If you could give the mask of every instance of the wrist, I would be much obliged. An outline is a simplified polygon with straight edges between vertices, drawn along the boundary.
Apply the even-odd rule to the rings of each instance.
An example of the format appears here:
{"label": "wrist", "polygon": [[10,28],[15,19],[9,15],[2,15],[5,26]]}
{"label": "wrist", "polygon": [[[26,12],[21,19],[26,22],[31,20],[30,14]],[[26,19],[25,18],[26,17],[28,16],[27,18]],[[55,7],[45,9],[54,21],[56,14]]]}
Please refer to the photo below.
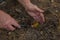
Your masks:
{"label": "wrist", "polygon": [[18,0],[19,4],[20,3],[25,7],[29,6],[31,4],[30,0]]}
{"label": "wrist", "polygon": [[24,8],[29,8],[32,4],[33,3],[28,3],[22,6],[26,7]]}

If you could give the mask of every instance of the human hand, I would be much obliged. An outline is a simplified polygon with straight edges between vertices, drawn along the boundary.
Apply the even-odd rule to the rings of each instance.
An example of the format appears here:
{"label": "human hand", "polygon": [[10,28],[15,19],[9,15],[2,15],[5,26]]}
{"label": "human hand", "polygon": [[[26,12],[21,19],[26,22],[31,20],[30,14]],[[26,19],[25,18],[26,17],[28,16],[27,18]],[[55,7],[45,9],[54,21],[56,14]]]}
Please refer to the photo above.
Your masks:
{"label": "human hand", "polygon": [[[6,13],[0,10],[0,28],[4,28],[4,29],[11,30],[12,31],[16,29],[13,26],[17,27],[17,28],[20,28],[20,25],[16,21],[15,19],[12,18],[11,16]],[[14,25],[12,26],[12,25]]]}
{"label": "human hand", "polygon": [[25,6],[25,8],[28,14],[34,18],[34,19],[42,24],[45,22],[44,16],[43,13],[44,11],[36,6],[37,5],[31,4],[29,4]]}

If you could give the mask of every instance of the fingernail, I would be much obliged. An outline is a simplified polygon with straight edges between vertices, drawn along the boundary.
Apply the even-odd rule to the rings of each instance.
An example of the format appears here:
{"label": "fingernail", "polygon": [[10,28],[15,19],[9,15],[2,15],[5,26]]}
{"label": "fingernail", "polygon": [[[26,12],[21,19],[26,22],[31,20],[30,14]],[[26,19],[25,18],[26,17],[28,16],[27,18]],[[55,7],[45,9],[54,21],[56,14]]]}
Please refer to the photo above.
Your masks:
{"label": "fingernail", "polygon": [[21,26],[18,27],[21,28]]}

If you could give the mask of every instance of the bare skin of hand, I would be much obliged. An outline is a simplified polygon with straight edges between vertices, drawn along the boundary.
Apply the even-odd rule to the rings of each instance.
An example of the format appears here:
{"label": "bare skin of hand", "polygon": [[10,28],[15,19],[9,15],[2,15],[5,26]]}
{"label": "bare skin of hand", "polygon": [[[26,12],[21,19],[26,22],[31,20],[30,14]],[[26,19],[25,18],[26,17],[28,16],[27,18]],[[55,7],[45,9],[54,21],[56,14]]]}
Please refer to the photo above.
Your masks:
{"label": "bare skin of hand", "polygon": [[45,21],[43,13],[44,11],[36,6],[37,5],[31,4],[25,7],[25,8],[29,15],[33,17],[34,19],[42,24],[45,22]]}
{"label": "bare skin of hand", "polygon": [[14,19],[9,15],[3,11],[0,10],[0,28],[2,28],[13,31],[14,30],[16,29],[11,25],[13,25],[18,28],[20,28],[20,26],[16,21],[15,19]]}
{"label": "bare skin of hand", "polygon": [[30,0],[18,0],[18,2],[22,4],[25,8],[28,14],[31,16],[37,21],[42,24],[45,22],[44,16],[43,13],[44,11],[36,6],[37,5],[32,4]]}

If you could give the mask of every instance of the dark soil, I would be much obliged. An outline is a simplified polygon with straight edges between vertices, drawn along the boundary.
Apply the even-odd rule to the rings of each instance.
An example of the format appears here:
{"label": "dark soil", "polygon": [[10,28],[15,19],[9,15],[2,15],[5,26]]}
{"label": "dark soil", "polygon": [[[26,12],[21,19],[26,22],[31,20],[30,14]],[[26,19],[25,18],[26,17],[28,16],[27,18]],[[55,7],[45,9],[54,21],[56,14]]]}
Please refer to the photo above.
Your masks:
{"label": "dark soil", "polygon": [[56,1],[58,0],[31,0],[32,3],[36,5],[40,8],[46,11],[44,13],[46,22],[43,24],[42,25],[38,23],[39,25],[38,24],[39,27],[34,28],[36,27],[31,27],[31,25],[34,24],[32,23],[36,21],[29,15],[28,15],[23,6],[16,1],[14,0],[5,0],[7,1],[3,1],[3,3],[0,3],[0,9],[6,12],[11,15],[11,16],[17,20],[22,27],[23,28],[19,29],[18,28],[14,31],[9,31],[2,29],[0,29],[0,40],[60,40],[60,0]]}

